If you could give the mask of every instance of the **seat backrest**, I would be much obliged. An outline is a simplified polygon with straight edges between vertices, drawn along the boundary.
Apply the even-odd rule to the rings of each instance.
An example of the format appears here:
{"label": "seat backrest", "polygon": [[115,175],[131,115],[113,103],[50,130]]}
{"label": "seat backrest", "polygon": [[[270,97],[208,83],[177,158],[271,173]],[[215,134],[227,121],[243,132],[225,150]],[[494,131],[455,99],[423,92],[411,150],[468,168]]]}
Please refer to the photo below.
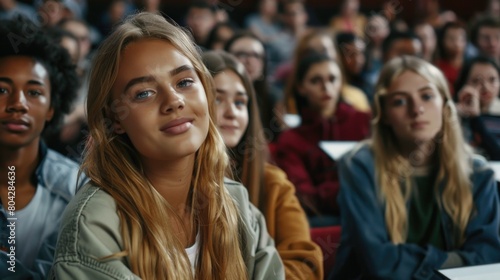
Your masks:
{"label": "seat backrest", "polygon": [[320,246],[323,253],[324,261],[324,271],[325,279],[329,275],[333,268],[335,262],[335,258],[337,250],[340,244],[341,234],[341,226],[331,226],[327,227],[322,227],[310,228],[311,236],[312,240]]}

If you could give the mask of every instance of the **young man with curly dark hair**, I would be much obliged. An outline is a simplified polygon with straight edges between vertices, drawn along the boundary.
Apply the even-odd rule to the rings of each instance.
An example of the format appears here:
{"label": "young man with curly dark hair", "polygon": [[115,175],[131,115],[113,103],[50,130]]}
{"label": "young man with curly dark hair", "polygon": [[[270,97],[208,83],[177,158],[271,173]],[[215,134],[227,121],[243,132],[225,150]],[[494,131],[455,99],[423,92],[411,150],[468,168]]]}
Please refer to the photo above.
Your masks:
{"label": "young man with curly dark hair", "polygon": [[51,265],[59,227],[59,220],[65,207],[74,194],[77,187],[85,182],[84,176],[78,177],[78,165],[65,157],[47,148],[42,139],[42,134],[58,126],[62,121],[64,114],[69,113],[78,87],[78,81],[74,66],[66,50],[50,40],[50,37],[32,23],[22,18],[10,21],[0,21],[0,203],[0,279],[44,279]]}

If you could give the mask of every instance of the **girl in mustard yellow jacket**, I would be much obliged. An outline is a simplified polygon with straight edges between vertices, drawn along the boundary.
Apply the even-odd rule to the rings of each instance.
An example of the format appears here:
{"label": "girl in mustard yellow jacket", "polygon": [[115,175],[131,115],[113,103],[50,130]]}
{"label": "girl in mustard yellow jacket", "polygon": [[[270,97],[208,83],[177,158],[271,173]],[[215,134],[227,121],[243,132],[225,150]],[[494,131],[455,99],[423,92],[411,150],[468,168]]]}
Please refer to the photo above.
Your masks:
{"label": "girl in mustard yellow jacket", "polygon": [[285,266],[286,279],[323,279],[322,254],[321,249],[311,240],[309,227],[305,213],[295,195],[295,189],[283,171],[267,162],[268,150],[258,111],[254,90],[243,65],[236,60],[232,55],[222,52],[209,52],[202,55],[205,64],[214,77],[216,90],[216,96],[217,126],[229,151],[233,164],[233,172],[232,177],[246,186],[249,192],[251,202],[257,206],[264,214],[269,233],[275,240],[276,246]]}

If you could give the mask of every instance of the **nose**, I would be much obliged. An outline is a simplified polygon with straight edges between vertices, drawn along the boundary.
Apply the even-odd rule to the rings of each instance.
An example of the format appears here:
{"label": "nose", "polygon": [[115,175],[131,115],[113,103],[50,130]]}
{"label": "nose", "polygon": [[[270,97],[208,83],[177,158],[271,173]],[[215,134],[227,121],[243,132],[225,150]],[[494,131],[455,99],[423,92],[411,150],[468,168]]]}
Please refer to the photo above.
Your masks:
{"label": "nose", "polygon": [[424,108],[423,104],[414,101],[413,103],[412,101],[412,110],[411,108],[412,115],[416,117],[417,116],[421,115],[425,112],[425,108]]}
{"label": "nose", "polygon": [[223,113],[224,118],[229,119],[234,119],[236,115],[235,113],[236,111],[236,106],[232,103],[228,103],[230,102],[223,104],[224,115]]}
{"label": "nose", "polygon": [[20,91],[15,91],[8,97],[7,102],[7,112],[11,113],[14,112],[19,112],[26,113],[28,110],[28,103],[25,95],[23,91],[19,90]]}
{"label": "nose", "polygon": [[183,95],[176,92],[174,92],[176,91],[172,89],[166,91],[163,104],[161,111],[167,114],[176,112],[180,110],[183,110],[185,106],[185,102],[184,97]]}

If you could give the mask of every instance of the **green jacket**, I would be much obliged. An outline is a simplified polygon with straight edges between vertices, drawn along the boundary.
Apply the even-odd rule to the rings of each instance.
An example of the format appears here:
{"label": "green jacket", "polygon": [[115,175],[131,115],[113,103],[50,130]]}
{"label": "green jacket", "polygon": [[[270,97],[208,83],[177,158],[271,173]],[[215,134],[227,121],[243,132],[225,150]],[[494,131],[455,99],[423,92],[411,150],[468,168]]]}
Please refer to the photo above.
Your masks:
{"label": "green jacket", "polygon": [[[120,222],[116,210],[116,204],[113,198],[103,190],[89,183],[82,188],[66,208],[61,225],[53,266],[48,279],[140,279],[130,271],[125,258],[99,261],[99,258],[123,251],[123,243],[120,228]],[[272,239],[268,234],[264,218],[257,208],[249,203],[247,191],[241,184],[225,179],[225,186],[239,208],[245,229],[247,243],[244,258],[249,274],[249,279],[285,279],[283,265]]]}

